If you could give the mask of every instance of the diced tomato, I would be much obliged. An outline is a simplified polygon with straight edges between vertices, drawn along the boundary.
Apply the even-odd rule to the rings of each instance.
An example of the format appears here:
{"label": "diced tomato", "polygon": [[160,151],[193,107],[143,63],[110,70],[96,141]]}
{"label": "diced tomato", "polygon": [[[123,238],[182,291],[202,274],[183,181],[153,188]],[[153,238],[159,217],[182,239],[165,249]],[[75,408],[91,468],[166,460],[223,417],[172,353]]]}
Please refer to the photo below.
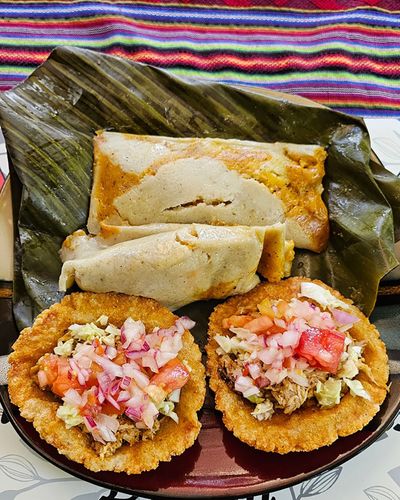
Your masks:
{"label": "diced tomato", "polygon": [[121,404],[119,404],[120,408],[119,411],[117,408],[107,401],[105,401],[102,406],[101,411],[101,413],[103,413],[107,415],[119,415],[123,414],[125,410],[125,406]]}
{"label": "diced tomato", "polygon": [[97,353],[100,356],[104,355],[105,351],[104,345],[103,347],[101,344],[99,345],[95,348],[96,355]]}
{"label": "diced tomato", "polygon": [[94,390],[90,389],[86,394],[87,394],[87,401],[84,407],[80,409],[80,413],[85,416],[89,416],[96,417],[96,416],[101,410],[101,406],[98,402],[97,397]]}
{"label": "diced tomato", "polygon": [[46,376],[46,380],[49,385],[53,384],[57,377],[59,372],[58,367],[59,358],[55,354],[51,354],[43,357],[38,364],[39,368],[44,371]]}
{"label": "diced tomato", "polygon": [[281,327],[277,325],[273,324],[268,330],[268,334],[273,334],[282,333],[286,331],[286,328]]}
{"label": "diced tomato", "polygon": [[276,316],[273,310],[271,301],[269,298],[265,298],[262,302],[257,305],[259,312],[263,315],[269,316],[272,319]]}
{"label": "diced tomato", "polygon": [[253,317],[249,315],[234,315],[224,319],[223,320],[222,324],[223,328],[229,329],[231,327],[242,327],[247,323],[253,319]]}
{"label": "diced tomato", "polygon": [[83,387],[79,383],[76,377],[69,378],[67,374],[59,375],[53,383],[51,387],[51,391],[62,398],[69,389],[74,389],[79,392],[83,392]]}
{"label": "diced tomato", "polygon": [[261,316],[261,317],[253,319],[244,325],[244,327],[252,332],[257,334],[265,332],[271,328],[274,324],[270,317],[266,316]]}
{"label": "diced tomato", "polygon": [[283,300],[279,300],[277,304],[276,305],[277,311],[277,315],[275,315],[279,318],[282,318],[285,314],[287,310],[288,306],[288,304],[287,302]]}
{"label": "diced tomato", "polygon": [[117,355],[112,361],[116,364],[121,366],[127,362],[127,359],[124,353],[125,352],[120,351]]}
{"label": "diced tomato", "polygon": [[307,359],[313,366],[317,366],[333,374],[337,372],[341,356],[344,351],[345,334],[332,330],[321,330],[317,328],[310,328],[305,331],[301,335],[298,347],[295,349],[295,353]]}
{"label": "diced tomato", "polygon": [[154,375],[150,380],[150,384],[153,384],[161,388],[168,393],[169,393],[184,386],[189,378],[189,372],[185,365],[179,361],[179,359],[175,358],[164,365],[157,374]]}
{"label": "diced tomato", "polygon": [[89,378],[86,383],[86,387],[91,387],[98,384],[97,374],[102,372],[103,368],[95,362],[92,362],[90,369],[90,373]]}

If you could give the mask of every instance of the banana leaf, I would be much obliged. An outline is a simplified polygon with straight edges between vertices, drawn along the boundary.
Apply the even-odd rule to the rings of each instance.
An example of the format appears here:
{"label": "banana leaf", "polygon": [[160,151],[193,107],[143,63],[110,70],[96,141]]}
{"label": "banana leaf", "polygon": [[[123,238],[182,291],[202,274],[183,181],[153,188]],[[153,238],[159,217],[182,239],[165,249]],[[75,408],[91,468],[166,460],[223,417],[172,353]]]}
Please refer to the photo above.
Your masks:
{"label": "banana leaf", "polygon": [[324,184],[324,198],[330,214],[331,237],[328,249],[320,255],[298,250],[293,268],[294,273],[322,279],[353,299],[368,315],[374,307],[380,279],[397,264],[394,252],[394,229],[392,205],[398,222],[400,192],[399,181],[377,164],[371,166],[369,136],[362,120],[324,108],[296,103],[259,91],[215,83],[178,78],[168,71],[83,49],[61,47],[54,50],[47,61],[24,82],[0,96],[0,124],[3,130],[12,167],[23,187],[17,229],[14,295],[14,313],[19,328],[30,325],[36,314],[61,298],[57,286],[61,263],[58,253],[63,238],[78,228],[84,227],[87,220],[92,171],[92,137],[97,129],[106,129],[141,134],[233,138],[270,142],[278,141],[323,145],[328,151]]}

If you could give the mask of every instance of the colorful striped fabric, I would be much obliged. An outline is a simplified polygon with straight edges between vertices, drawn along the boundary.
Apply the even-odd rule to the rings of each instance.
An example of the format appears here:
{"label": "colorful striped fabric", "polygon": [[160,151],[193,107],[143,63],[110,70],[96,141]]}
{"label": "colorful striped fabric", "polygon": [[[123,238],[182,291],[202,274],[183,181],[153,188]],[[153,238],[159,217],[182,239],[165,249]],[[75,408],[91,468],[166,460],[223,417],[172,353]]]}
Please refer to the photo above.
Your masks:
{"label": "colorful striped fabric", "polygon": [[[0,89],[5,90],[20,82],[39,64],[45,60],[52,48],[58,45],[72,45],[89,48],[171,69],[179,75],[252,85],[302,95],[343,111],[364,116],[400,116],[400,0],[273,0],[268,2],[259,0],[226,0],[174,3],[170,0],[138,2],[126,1],[56,1],[6,2],[0,0]],[[320,10],[326,5],[332,10]]]}

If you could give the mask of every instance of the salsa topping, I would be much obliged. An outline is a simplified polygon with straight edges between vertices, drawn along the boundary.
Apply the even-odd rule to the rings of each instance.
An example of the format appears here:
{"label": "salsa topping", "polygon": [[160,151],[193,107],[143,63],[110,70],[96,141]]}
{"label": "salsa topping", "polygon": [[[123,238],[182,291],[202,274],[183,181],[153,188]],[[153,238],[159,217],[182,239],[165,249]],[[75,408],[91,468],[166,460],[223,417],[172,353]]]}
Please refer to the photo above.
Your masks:
{"label": "salsa topping", "polygon": [[72,324],[52,352],[41,357],[34,370],[40,387],[51,391],[62,399],[63,403],[57,410],[57,416],[65,422],[66,427],[80,426],[88,431],[95,441],[103,445],[113,443],[114,448],[121,446],[123,440],[130,442],[150,438],[158,430],[160,417],[166,416],[178,423],[178,416],[174,410],[180,398],[180,391],[190,378],[190,367],[177,358],[182,346],[182,336],[185,330],[193,327],[195,323],[186,317],[178,318],[170,328],[155,328],[147,334],[144,323],[128,317],[120,329],[109,323],[107,316],[103,315],[95,323]]}
{"label": "salsa topping", "polygon": [[289,414],[304,405],[318,404],[322,407],[330,407],[339,403],[342,396],[350,390],[351,395],[371,399],[359,380],[353,380],[363,366],[362,354],[364,346],[363,342],[355,342],[348,331],[360,319],[349,312],[349,306],[321,286],[308,282],[302,283],[300,293],[289,301],[264,299],[257,307],[259,311],[234,315],[223,320],[222,327],[229,330],[229,335],[216,335],[215,339],[218,344],[217,353],[220,357],[220,374],[234,390],[256,405],[252,415],[259,420],[269,419],[276,410]]}

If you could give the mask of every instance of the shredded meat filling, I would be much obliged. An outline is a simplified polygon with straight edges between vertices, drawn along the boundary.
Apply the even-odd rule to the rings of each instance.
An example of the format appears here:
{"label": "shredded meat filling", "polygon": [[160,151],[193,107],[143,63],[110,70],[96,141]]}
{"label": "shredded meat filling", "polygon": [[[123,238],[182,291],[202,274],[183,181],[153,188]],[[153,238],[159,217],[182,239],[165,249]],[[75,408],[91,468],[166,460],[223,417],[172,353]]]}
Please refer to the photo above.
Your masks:
{"label": "shredded meat filling", "polygon": [[161,419],[156,420],[152,430],[144,430],[136,428],[133,422],[123,415],[118,417],[119,424],[120,424],[115,436],[117,441],[105,443],[105,445],[100,443],[101,442],[92,441],[92,446],[98,455],[102,458],[112,456],[125,442],[131,445],[137,442],[152,439],[157,431],[159,431]]}
{"label": "shredded meat filling", "polygon": [[[327,373],[317,370],[313,370],[308,376],[308,386],[304,387],[295,383],[286,377],[281,383],[260,388],[260,392],[263,397],[270,399],[274,406],[275,410],[281,411],[286,414],[291,414],[302,406],[309,406],[315,404],[314,393],[318,381],[325,382],[328,377]],[[219,359],[220,364],[219,371],[220,375],[230,388],[234,390],[235,380],[238,374],[242,372],[244,365],[242,361],[228,354],[222,354]]]}

